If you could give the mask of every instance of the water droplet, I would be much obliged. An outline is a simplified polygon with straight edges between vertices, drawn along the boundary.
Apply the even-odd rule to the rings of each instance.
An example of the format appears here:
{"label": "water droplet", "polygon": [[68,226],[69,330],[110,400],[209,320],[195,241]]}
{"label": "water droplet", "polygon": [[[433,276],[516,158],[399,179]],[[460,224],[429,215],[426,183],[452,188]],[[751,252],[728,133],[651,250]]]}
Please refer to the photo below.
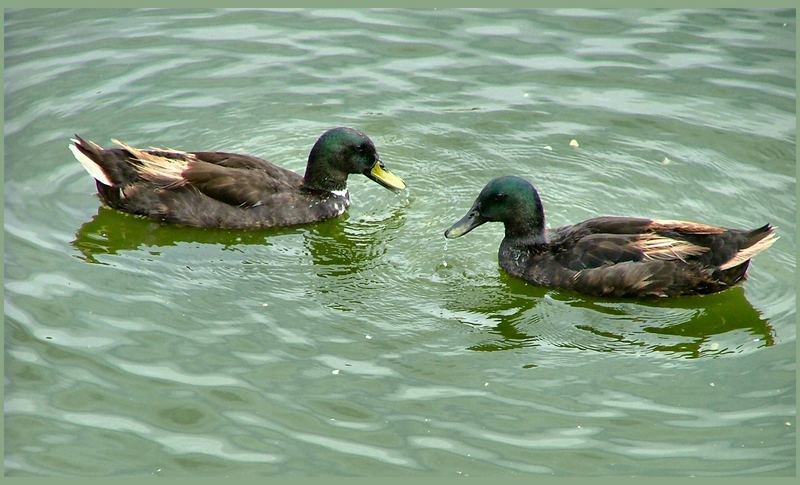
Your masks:
{"label": "water droplet", "polygon": [[334,369],[333,371],[332,369],[332,374],[334,375],[338,375],[340,372],[340,370],[338,369]]}
{"label": "water droplet", "polygon": [[569,146],[576,148],[580,146],[577,140],[576,139],[572,139],[569,143]]}

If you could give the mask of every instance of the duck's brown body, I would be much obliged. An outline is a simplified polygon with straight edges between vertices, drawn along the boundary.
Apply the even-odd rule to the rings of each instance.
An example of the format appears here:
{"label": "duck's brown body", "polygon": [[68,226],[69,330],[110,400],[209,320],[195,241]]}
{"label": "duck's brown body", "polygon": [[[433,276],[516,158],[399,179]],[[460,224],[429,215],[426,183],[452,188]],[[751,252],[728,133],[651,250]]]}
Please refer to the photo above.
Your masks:
{"label": "duck's brown body", "polygon": [[[102,168],[113,185],[96,181],[98,194],[103,202],[113,208],[167,222],[204,227],[239,228],[259,228],[309,223],[334,217],[342,213],[349,204],[349,197],[345,190],[339,193],[315,191],[303,189],[303,176],[254,156],[220,152],[186,152],[124,148],[105,149],[77,137],[77,148]],[[146,166],[146,160],[169,159],[180,173],[169,173],[165,167]]]}
{"label": "duck's brown body", "polygon": [[350,203],[345,184],[349,173],[361,173],[395,191],[406,187],[399,178],[385,171],[373,144],[363,133],[347,128],[335,128],[323,134],[312,149],[304,176],[254,156],[222,152],[187,152],[164,149],[141,150],[115,141],[121,148],[106,149],[76,136],[70,148],[77,159],[96,180],[98,194],[103,202],[113,208],[166,222],[203,227],[236,228],[263,228],[311,223],[341,215]]}
{"label": "duck's brown body", "polygon": [[495,178],[485,186],[468,213],[444,233],[447,238],[460,237],[485,222],[504,222],[505,234],[498,253],[500,266],[511,275],[541,286],[570,289],[590,295],[621,297],[665,297],[721,291],[743,280],[752,257],[770,247],[778,238],[769,224],[754,230],[731,229],[693,222],[624,217],[598,217],[573,225],[547,230],[542,205],[537,191],[527,180],[513,176]]}
{"label": "duck's brown body", "polygon": [[598,217],[575,225],[561,227],[548,232],[547,245],[518,243],[513,239],[504,239],[499,250],[499,263],[508,273],[537,285],[572,289],[589,295],[621,297],[673,296],[719,292],[745,279],[751,256],[771,245],[774,239],[773,228],[767,225],[752,231],[738,230],[680,221],[663,221],[638,218],[616,217]]}

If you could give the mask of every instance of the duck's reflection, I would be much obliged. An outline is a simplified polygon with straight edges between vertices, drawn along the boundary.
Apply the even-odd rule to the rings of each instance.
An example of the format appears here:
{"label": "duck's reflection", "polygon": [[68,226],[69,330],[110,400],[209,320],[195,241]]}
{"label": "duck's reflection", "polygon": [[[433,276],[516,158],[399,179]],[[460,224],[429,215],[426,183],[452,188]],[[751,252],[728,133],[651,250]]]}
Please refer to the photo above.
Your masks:
{"label": "duck's reflection", "polygon": [[[741,286],[717,294],[659,300],[607,300],[535,287],[501,273],[496,286],[470,284],[461,280],[442,296],[445,308],[465,323],[487,330],[488,338],[469,348],[478,352],[541,346],[567,347],[609,352],[661,352],[690,358],[740,352],[774,344],[774,332],[770,324],[749,302]],[[96,216],[81,226],[72,244],[87,262],[103,264],[97,256],[150,247],[174,246],[184,242],[218,244],[225,250],[240,250],[245,245],[271,246],[269,238],[284,235],[302,235],[302,244],[312,263],[310,269],[315,275],[307,289],[309,296],[330,308],[356,312],[364,303],[361,299],[365,290],[376,287],[393,287],[392,271],[371,271],[379,266],[388,264],[391,242],[406,221],[402,207],[388,212],[383,216],[359,219],[343,217],[308,226],[254,231],[206,229],[166,225],[100,207]]]}
{"label": "duck's reflection", "polygon": [[304,249],[310,257],[315,273],[322,278],[340,278],[363,273],[381,263],[379,259],[387,253],[389,243],[406,220],[402,207],[389,211],[381,217],[367,217],[357,220],[348,215],[311,225],[260,230],[231,230],[208,228],[198,228],[166,224],[134,216],[101,206],[95,216],[79,228],[72,243],[85,261],[104,265],[97,256],[140,249],[144,247],[168,247],[187,242],[223,245],[223,250],[240,250],[241,246],[252,245],[271,246],[270,238],[288,235],[302,235]]}
{"label": "duck's reflection", "polygon": [[[298,267],[308,267],[309,277],[297,275],[308,282],[304,291],[322,306],[345,311],[355,311],[364,303],[362,299],[364,292],[378,285],[393,284],[382,280],[388,272],[370,270],[386,263],[386,256],[391,241],[405,222],[405,215],[402,207],[387,211],[380,216],[364,216],[354,219],[348,215],[315,224],[290,228],[279,228],[255,231],[196,228],[165,224],[119,212],[105,207],[100,207],[96,215],[80,227],[72,244],[79,252],[81,258],[90,263],[105,264],[101,256],[142,249],[175,246],[181,243],[200,243],[221,245],[223,250],[242,251],[246,245],[273,246],[275,236],[302,235],[302,249],[313,264],[309,266],[302,261],[303,255],[298,255]],[[247,271],[275,271],[268,261],[249,261]]]}
{"label": "duck's reflection", "polygon": [[[709,355],[720,355],[728,353],[738,353],[745,346],[761,347],[774,345],[774,331],[770,324],[747,299],[743,286],[737,286],[722,293],[665,300],[638,302],[603,303],[589,300],[576,300],[570,304],[609,315],[635,316],[638,307],[647,309],[646,316],[652,314],[652,318],[636,319],[637,331],[652,337],[649,347],[653,350],[674,353],[693,358]],[[608,332],[609,337],[623,341],[627,336],[622,332]],[[600,330],[595,326],[588,324],[578,328],[597,334]]]}
{"label": "duck's reflection", "polygon": [[294,228],[282,228],[253,231],[199,228],[166,224],[120,212],[101,205],[96,215],[89,221],[83,224],[78,230],[72,244],[80,253],[84,260],[91,263],[104,264],[96,256],[140,249],[144,247],[160,247],[175,246],[180,243],[201,243],[222,245],[224,250],[232,250],[241,245],[270,245],[268,238],[272,236],[301,233],[302,229]]}
{"label": "duck's reflection", "polygon": [[574,293],[534,287],[503,274],[499,286],[459,289],[458,296],[451,297],[447,306],[463,315],[480,316],[461,320],[488,329],[489,338],[469,349],[477,351],[492,351],[544,346],[571,348],[608,352],[646,353],[656,352],[691,358],[729,354],[774,344],[774,330],[746,298],[743,287],[736,287],[717,294],[656,300],[613,300],[588,297]]}

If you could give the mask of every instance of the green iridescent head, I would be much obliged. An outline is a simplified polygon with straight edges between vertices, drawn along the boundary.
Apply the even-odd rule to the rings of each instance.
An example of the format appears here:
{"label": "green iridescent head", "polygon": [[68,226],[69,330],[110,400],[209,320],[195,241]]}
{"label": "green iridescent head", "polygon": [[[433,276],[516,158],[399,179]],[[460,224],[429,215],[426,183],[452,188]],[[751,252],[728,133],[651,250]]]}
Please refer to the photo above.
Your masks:
{"label": "green iridescent head", "polygon": [[394,191],[404,190],[406,186],[402,179],[388,171],[379,156],[372,140],[363,133],[355,129],[344,127],[339,127],[328,130],[321,135],[311,150],[304,178],[304,186],[314,189],[325,190],[344,190],[346,186],[346,181],[349,174],[362,174],[375,181],[381,185]]}
{"label": "green iridescent head", "polygon": [[515,176],[503,176],[491,180],[482,190],[470,209],[465,216],[448,229],[445,233],[445,237],[450,238],[460,237],[486,222],[504,222],[507,236],[520,235],[537,235],[544,230],[544,213],[538,193],[532,184],[523,178]]}

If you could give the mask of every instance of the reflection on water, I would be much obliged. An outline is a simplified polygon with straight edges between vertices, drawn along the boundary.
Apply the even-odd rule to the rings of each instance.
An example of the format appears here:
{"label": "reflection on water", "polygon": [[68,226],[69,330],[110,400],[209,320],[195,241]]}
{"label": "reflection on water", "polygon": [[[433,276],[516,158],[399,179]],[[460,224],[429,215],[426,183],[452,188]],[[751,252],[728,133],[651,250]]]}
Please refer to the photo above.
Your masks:
{"label": "reflection on water", "polygon": [[385,214],[365,220],[350,219],[345,221],[341,218],[310,226],[308,232],[304,233],[304,245],[311,257],[313,264],[313,271],[316,277],[308,291],[308,296],[331,309],[349,312],[355,312],[365,304],[364,293],[381,287],[391,269],[391,265],[387,260],[390,251],[389,246],[405,222],[405,207],[399,206],[387,211]]}
{"label": "reflection on water", "polygon": [[[346,213],[341,217],[310,225],[254,231],[188,227],[162,223],[101,206],[95,216],[79,228],[71,244],[80,252],[82,259],[90,263],[105,264],[96,256],[148,248],[152,254],[158,254],[157,248],[175,246],[181,243],[217,244],[225,251],[242,251],[242,247],[249,245],[271,246],[270,238],[291,235],[302,235],[303,245],[313,265],[313,271],[316,277],[309,296],[334,309],[351,311],[361,302],[359,292],[376,284],[381,275],[367,272],[383,264],[389,245],[405,222],[405,207],[401,205],[387,210],[385,214],[360,219],[352,218]],[[248,266],[265,266],[268,261],[247,261]],[[274,267],[265,267],[262,271],[274,271]],[[303,264],[298,258],[297,264]]]}
{"label": "reflection on water", "polygon": [[158,247],[173,246],[185,242],[222,245],[224,250],[233,250],[240,245],[270,245],[269,237],[297,234],[304,235],[304,244],[314,264],[328,268],[317,273],[321,277],[356,273],[368,267],[370,262],[386,253],[385,245],[405,222],[404,207],[394,207],[384,216],[367,220],[348,220],[348,213],[340,217],[310,225],[259,230],[239,230],[208,228],[200,228],[163,223],[146,218],[125,213],[101,205],[96,215],[89,221],[81,225],[71,243],[87,262],[104,264],[95,257],[102,254],[117,254],[121,251],[137,250],[143,247]]}
{"label": "reflection on water", "polygon": [[716,356],[739,353],[774,344],[774,332],[770,324],[746,298],[744,288],[739,286],[717,294],[660,300],[621,300],[592,298],[570,292],[534,287],[503,274],[499,288],[480,285],[462,289],[446,303],[447,308],[462,317],[459,321],[487,330],[493,337],[469,349],[479,351],[492,351],[544,346],[608,352],[637,353],[661,353],[688,358]]}
{"label": "reflection on water", "polygon": [[[577,326],[579,328],[627,344],[643,346],[653,351],[672,353],[692,358],[738,353],[746,349],[772,346],[774,342],[773,330],[770,324],[748,300],[741,285],[721,293],[681,298],[670,301],[644,301],[633,303],[604,303],[590,300],[569,302],[574,306],[586,308],[609,315],[614,319],[631,320],[637,324],[628,332],[608,330],[589,324]],[[652,341],[638,340],[642,336],[649,337]]]}
{"label": "reflection on water", "polygon": [[95,257],[104,254],[116,254],[121,251],[137,250],[143,247],[159,247],[172,246],[186,242],[222,245],[225,250],[233,250],[240,245],[269,245],[268,237],[272,236],[296,233],[301,230],[294,228],[284,228],[254,231],[239,231],[223,229],[187,227],[161,223],[145,218],[124,213],[101,205],[96,215],[78,229],[71,244],[80,252],[84,260],[91,263],[104,264]]}
{"label": "reflection on water", "polygon": [[338,218],[307,226],[308,230],[304,234],[304,245],[311,256],[316,268],[316,274],[320,277],[335,277],[356,274],[375,266],[376,260],[387,253],[387,244],[396,236],[397,232],[405,223],[405,207],[399,206],[391,209],[384,215],[368,220],[347,219],[347,214],[342,218]]}

